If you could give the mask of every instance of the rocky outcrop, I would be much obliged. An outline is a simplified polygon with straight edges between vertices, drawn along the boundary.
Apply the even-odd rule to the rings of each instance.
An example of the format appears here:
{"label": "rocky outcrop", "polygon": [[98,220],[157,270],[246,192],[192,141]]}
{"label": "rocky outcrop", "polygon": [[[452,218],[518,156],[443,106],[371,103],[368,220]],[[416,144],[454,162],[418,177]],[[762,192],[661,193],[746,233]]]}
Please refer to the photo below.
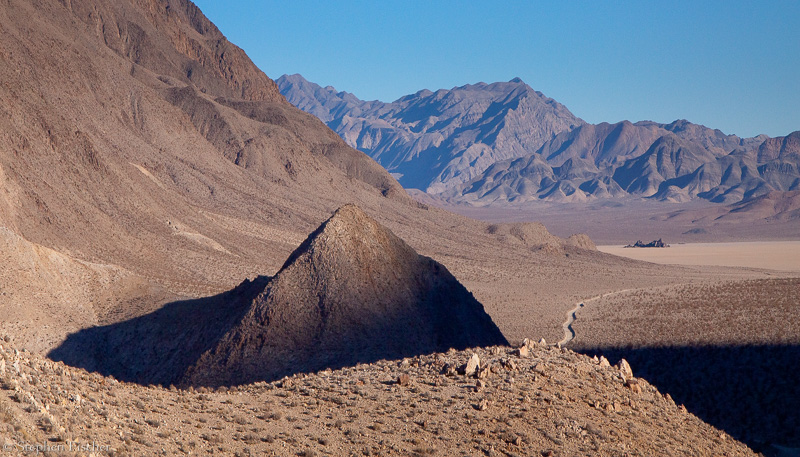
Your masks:
{"label": "rocky outcrop", "polygon": [[206,385],[235,384],[279,378],[284,375],[383,359],[389,359],[456,348],[505,343],[505,339],[479,302],[441,265],[431,259],[419,255],[404,242],[352,204],[340,209],[305,240],[289,258],[281,270],[251,304],[239,323],[230,330],[187,371],[183,383]]}
{"label": "rocky outcrop", "polygon": [[74,334],[49,354],[51,358],[124,380],[145,384],[218,386],[278,379],[287,375],[436,352],[507,343],[505,338],[481,305],[440,263],[418,254],[402,240],[352,204],[340,208],[294,251],[274,278],[260,277],[253,281],[246,280],[233,290],[208,298],[171,303],[150,314],[113,325],[91,327]]}
{"label": "rocky outcrop", "polygon": [[624,246],[627,248],[647,248],[654,247],[658,248],[669,247],[669,245],[663,242],[661,238],[647,243],[645,243],[638,239],[634,244]]}

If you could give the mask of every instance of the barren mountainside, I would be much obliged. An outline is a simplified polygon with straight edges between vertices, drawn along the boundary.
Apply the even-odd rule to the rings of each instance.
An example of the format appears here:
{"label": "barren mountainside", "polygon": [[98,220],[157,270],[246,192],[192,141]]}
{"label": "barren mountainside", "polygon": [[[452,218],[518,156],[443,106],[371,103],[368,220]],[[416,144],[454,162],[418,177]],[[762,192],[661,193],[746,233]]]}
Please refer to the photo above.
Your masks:
{"label": "barren mountainside", "polygon": [[800,155],[792,152],[792,140],[798,131],[786,137],[766,140],[762,137],[743,139],[683,121],[665,125],[650,122],[630,123],[625,121],[617,124],[582,125],[571,132],[561,133],[537,151],[524,157],[495,163],[470,181],[440,195],[455,201],[468,201],[482,204],[531,201],[578,202],[602,198],[647,197],[665,201],[684,202],[695,199],[703,199],[718,203],[730,203],[776,191],[792,191],[800,188]]}

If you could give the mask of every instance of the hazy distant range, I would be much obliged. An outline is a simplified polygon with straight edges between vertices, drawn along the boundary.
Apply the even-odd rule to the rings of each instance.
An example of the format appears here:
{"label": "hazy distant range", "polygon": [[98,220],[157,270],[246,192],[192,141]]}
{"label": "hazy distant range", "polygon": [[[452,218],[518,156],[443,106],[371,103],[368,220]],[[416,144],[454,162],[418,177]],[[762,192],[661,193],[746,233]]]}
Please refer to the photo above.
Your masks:
{"label": "hazy distant range", "polygon": [[286,99],[301,109],[318,117],[353,147],[365,152],[394,175],[406,189],[419,189],[448,201],[498,206],[534,201],[571,202],[638,197],[664,201],[683,202],[702,199],[720,203],[732,203],[763,195],[800,189],[800,130],[776,139],[765,136],[742,138],[684,120],[661,124],[649,121],[590,124],[575,116],[563,105],[526,85],[520,78],[490,84],[482,83],[434,91],[421,90],[390,103],[361,100],[352,94],[315,84],[296,74],[281,76],[276,82]]}

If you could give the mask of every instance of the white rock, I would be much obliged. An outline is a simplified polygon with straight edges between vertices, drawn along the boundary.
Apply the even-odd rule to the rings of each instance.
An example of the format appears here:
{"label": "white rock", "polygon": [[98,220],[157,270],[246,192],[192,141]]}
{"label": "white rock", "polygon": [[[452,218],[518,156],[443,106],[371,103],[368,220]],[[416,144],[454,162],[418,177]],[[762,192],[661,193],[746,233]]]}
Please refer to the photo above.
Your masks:
{"label": "white rock", "polygon": [[467,363],[465,371],[465,376],[470,377],[474,375],[480,366],[480,360],[477,354],[473,354],[469,361]]}
{"label": "white rock", "polygon": [[620,371],[625,377],[627,379],[633,378],[633,375],[632,370],[628,362],[623,358],[624,359],[621,359],[617,365],[617,367]]}

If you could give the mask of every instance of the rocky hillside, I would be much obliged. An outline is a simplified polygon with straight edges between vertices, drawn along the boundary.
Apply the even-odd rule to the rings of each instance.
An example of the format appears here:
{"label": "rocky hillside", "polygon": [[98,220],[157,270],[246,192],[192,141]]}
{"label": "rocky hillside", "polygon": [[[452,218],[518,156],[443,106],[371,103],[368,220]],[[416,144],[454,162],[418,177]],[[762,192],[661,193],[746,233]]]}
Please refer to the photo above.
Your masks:
{"label": "rocky hillside", "polygon": [[722,431],[706,424],[651,385],[623,363],[612,367],[603,359],[593,359],[568,350],[529,343],[515,350],[505,346],[433,354],[288,377],[272,383],[257,383],[233,388],[180,390],[173,388],[129,384],[54,362],[15,348],[8,338],[0,342],[0,439],[8,455],[32,455],[38,446],[50,446],[49,451],[65,454],[71,444],[82,455],[212,454],[217,455],[285,455],[290,448],[292,455],[447,455],[582,455],[613,456],[631,454],[654,456],[683,455],[756,456],[751,450]]}
{"label": "rocky hillside", "polygon": [[[274,249],[274,244],[233,233],[231,228],[247,226],[224,219],[267,219],[290,226],[288,207],[299,207],[312,214],[327,212],[345,202],[293,197],[299,189],[314,188],[322,194],[355,201],[405,196],[397,182],[366,156],[352,149],[314,117],[297,110],[283,99],[273,81],[256,68],[241,49],[228,42],[191,2],[158,0],[49,2],[45,5],[23,0],[13,0],[0,10],[0,138],[0,222],[31,242],[64,250],[97,263],[110,263],[155,277],[174,277],[177,270],[187,282],[229,283],[235,277],[239,282],[254,265],[264,264],[252,248]],[[211,251],[220,254],[229,274],[198,272],[198,260]],[[273,198],[284,202],[280,206],[267,202]]]}
{"label": "rocky hillside", "polygon": [[[275,274],[302,240],[337,208],[351,202],[359,205],[422,254],[435,258],[477,294],[490,312],[513,314],[508,301],[529,304],[529,293],[518,286],[549,290],[536,305],[564,307],[562,298],[579,292],[555,284],[591,269],[603,275],[608,267],[593,264],[598,253],[548,252],[487,234],[486,224],[413,202],[389,173],[364,154],[351,148],[321,121],[286,102],[271,81],[190,2],[158,0],[94,0],[37,3],[30,0],[10,0],[0,10],[0,241],[2,245],[0,328],[25,340],[23,346],[43,352],[59,344],[69,334],[86,327],[111,325],[153,313],[168,303],[181,303],[231,290],[246,279]],[[511,334],[545,336],[559,331],[560,311],[517,323]],[[593,283],[579,282],[589,288],[608,287],[606,279]],[[497,272],[509,270],[525,272],[509,276]],[[565,266],[578,262],[580,269]]]}
{"label": "rocky hillside", "polygon": [[365,152],[397,177],[403,186],[437,193],[469,180],[493,163],[501,160],[519,157],[537,149],[560,132],[571,130],[584,123],[562,105],[534,90],[518,78],[502,83],[466,85],[448,90],[423,90],[390,103],[360,100],[352,94],[337,91],[330,86],[323,88],[296,74],[282,76],[276,82],[288,101],[321,119],[353,147]]}
{"label": "rocky hillside", "polygon": [[92,327],[69,336],[63,344],[49,353],[50,358],[141,384],[216,386],[278,379],[286,375],[352,365],[387,358],[399,358],[468,347],[507,344],[506,339],[478,301],[439,263],[420,254],[353,204],[339,209],[295,250],[274,278],[259,277],[217,296],[168,304],[153,313],[105,326]]}

